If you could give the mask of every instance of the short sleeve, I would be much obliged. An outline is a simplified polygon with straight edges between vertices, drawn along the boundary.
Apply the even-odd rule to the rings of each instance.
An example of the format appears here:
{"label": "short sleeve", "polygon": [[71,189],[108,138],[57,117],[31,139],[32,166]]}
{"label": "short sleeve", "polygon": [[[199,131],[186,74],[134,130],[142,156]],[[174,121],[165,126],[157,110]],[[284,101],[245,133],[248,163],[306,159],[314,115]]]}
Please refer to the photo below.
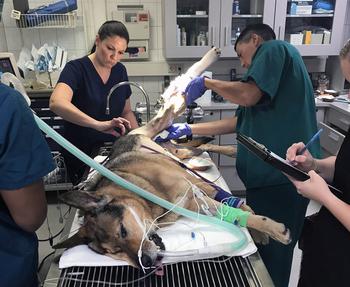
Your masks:
{"label": "short sleeve", "polygon": [[72,89],[73,93],[78,90],[79,86],[79,83],[83,82],[82,71],[79,70],[78,63],[73,61],[71,61],[67,63],[62,71],[58,80],[57,83],[64,83],[66,84]]}
{"label": "short sleeve", "polygon": [[42,134],[35,121],[32,113],[21,94],[9,88],[6,88],[1,91],[0,96],[5,98],[0,104],[0,120],[1,124],[0,135],[0,189],[17,189],[32,183],[40,179],[55,168],[50,150]]}
{"label": "short sleeve", "polygon": [[243,77],[242,81],[247,81],[251,80],[255,82],[255,83],[263,93],[266,97],[267,95],[270,100],[273,100],[277,93],[279,88],[280,82],[283,77],[283,72],[288,60],[287,61],[286,52],[283,45],[279,45],[278,41],[271,40],[273,41],[268,41],[262,44],[258,49],[247,72]]}

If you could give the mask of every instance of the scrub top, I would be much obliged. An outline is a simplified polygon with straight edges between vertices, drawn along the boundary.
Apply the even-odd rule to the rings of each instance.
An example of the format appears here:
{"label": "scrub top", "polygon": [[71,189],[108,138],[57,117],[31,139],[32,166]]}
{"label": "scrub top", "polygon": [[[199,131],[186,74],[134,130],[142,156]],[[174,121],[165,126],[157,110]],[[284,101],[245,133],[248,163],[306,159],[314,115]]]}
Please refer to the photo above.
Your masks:
{"label": "scrub top", "polygon": [[[252,138],[283,158],[289,146],[293,143],[301,141],[306,143],[317,130],[315,102],[311,83],[306,68],[298,51],[291,44],[278,40],[272,40],[263,43],[256,51],[251,64],[242,81],[254,81],[264,95],[258,104],[250,107],[239,107],[236,114],[237,118],[237,131]],[[283,184],[290,182],[281,172],[260,159],[239,144],[237,154],[237,170],[240,177],[247,189]],[[317,156],[319,152],[319,142],[310,147],[312,155]]]}
{"label": "scrub top", "polygon": [[[95,119],[101,121],[110,120],[115,117],[120,117],[124,109],[126,101],[131,96],[131,91],[130,86],[126,85],[118,88],[114,91],[110,98],[110,114],[106,115],[107,96],[111,88],[116,84],[123,81],[128,81],[128,78],[125,66],[119,63],[112,67],[110,76],[107,82],[103,83],[93,64],[86,55],[85,57],[68,62],[60,75],[58,82],[66,83],[73,90],[72,104],[85,113]],[[115,137],[109,134],[103,133],[91,128],[81,126],[65,121],[65,137],[75,145],[79,147],[87,145],[91,146],[97,143],[114,141]]]}
{"label": "scrub top", "polygon": [[[322,206],[318,214],[313,217],[313,223],[308,230],[308,236],[304,236],[303,241],[304,241],[303,254],[300,277],[298,286],[302,287],[307,286],[349,286],[350,254],[350,233],[338,219],[326,208]],[[336,193],[335,195],[348,204],[350,204],[350,183],[349,179],[350,161],[350,129],[347,134],[339,151],[336,158],[333,185],[343,192],[340,194]]]}
{"label": "scrub top", "polygon": [[[110,76],[107,82],[103,83],[93,64],[86,55],[85,57],[68,62],[60,75],[58,82],[67,84],[73,91],[72,103],[83,112],[95,119],[101,121],[110,120],[121,116],[127,100],[131,94],[131,90],[129,85],[121,86],[114,91],[110,98],[110,114],[106,115],[107,96],[112,87],[119,82],[128,81],[128,77],[125,66],[119,63],[112,67]],[[89,156],[93,156],[104,143],[109,142],[113,142],[117,139],[113,135],[107,134],[88,127],[84,127],[65,121],[64,128],[64,137]],[[65,162],[69,179],[74,185],[79,182],[88,168],[88,166],[64,149],[62,152]]]}
{"label": "scrub top", "polygon": [[[0,134],[0,190],[15,190],[35,182],[39,180],[55,168],[51,153],[43,136],[34,120],[33,115],[21,94],[0,83],[0,121],[1,125]],[[10,287],[37,286],[37,278],[36,274],[38,265],[38,258],[37,251],[38,245],[35,233],[26,232],[19,227],[13,220],[5,204],[0,195],[0,287]]]}

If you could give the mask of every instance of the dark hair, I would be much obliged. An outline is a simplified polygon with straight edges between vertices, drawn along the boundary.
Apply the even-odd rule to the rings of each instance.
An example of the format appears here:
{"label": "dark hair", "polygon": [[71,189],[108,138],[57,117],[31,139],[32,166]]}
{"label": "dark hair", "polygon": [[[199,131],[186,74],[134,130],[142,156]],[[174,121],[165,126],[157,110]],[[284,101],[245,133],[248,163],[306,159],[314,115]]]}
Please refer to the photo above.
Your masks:
{"label": "dark hair", "polygon": [[[122,22],[115,20],[110,20],[105,22],[104,22],[99,29],[98,32],[99,37],[102,41],[108,37],[117,36],[124,38],[127,42],[128,45],[129,41],[129,34],[126,27],[125,26]],[[94,44],[92,48],[90,53],[94,53],[96,49],[96,44]]]}
{"label": "dark hair", "polygon": [[253,34],[257,34],[258,35],[265,41],[271,40],[275,40],[276,38],[275,32],[273,30],[269,25],[261,23],[256,24],[248,25],[240,34],[235,43],[234,49],[236,50],[237,44],[240,42],[247,42],[251,39],[251,35]]}

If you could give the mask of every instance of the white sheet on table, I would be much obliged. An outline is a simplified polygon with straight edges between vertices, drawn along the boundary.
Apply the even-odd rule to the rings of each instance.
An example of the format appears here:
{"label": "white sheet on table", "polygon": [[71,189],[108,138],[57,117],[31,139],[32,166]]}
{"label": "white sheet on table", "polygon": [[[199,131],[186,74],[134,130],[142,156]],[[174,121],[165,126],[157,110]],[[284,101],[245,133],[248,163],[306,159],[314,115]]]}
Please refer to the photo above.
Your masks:
{"label": "white sheet on table", "polygon": [[[188,256],[176,257],[165,257],[163,260],[164,263],[172,263],[176,262],[197,260],[217,257],[222,255],[229,256],[248,256],[256,252],[257,249],[247,229],[241,228],[247,238],[248,242],[247,246],[242,250],[224,254],[221,250],[215,251],[215,246],[221,249],[220,244],[237,242],[238,238],[231,233],[217,227],[191,219],[181,217],[175,223],[167,227],[160,228],[157,233],[161,236],[167,251],[181,251],[197,249],[202,249],[200,254]],[[64,251],[60,259],[59,268],[67,268],[73,266],[114,266],[127,265],[127,262],[120,260],[116,260],[104,255],[100,255],[89,249],[87,245],[81,245]],[[199,172],[209,180],[213,181],[223,189],[229,190],[227,184],[221,176],[216,166],[212,163],[212,167],[206,172]],[[79,227],[79,221],[76,214],[70,231],[76,231]],[[205,153],[200,158],[210,160],[209,154]],[[210,245],[210,253],[204,252]],[[96,161],[102,161],[103,157],[98,157]],[[194,239],[191,233],[194,232]]]}

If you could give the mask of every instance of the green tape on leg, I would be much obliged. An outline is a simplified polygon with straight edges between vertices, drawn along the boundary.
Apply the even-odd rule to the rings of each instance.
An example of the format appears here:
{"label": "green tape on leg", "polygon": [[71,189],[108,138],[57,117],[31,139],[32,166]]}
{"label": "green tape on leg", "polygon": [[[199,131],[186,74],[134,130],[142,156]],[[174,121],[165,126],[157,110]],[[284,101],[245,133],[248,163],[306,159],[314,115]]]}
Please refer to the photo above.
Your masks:
{"label": "green tape on leg", "polygon": [[224,221],[231,223],[238,224],[243,227],[247,227],[247,221],[248,217],[251,213],[238,208],[233,208],[227,205],[223,204],[218,208],[218,212],[216,213],[216,217]]}

